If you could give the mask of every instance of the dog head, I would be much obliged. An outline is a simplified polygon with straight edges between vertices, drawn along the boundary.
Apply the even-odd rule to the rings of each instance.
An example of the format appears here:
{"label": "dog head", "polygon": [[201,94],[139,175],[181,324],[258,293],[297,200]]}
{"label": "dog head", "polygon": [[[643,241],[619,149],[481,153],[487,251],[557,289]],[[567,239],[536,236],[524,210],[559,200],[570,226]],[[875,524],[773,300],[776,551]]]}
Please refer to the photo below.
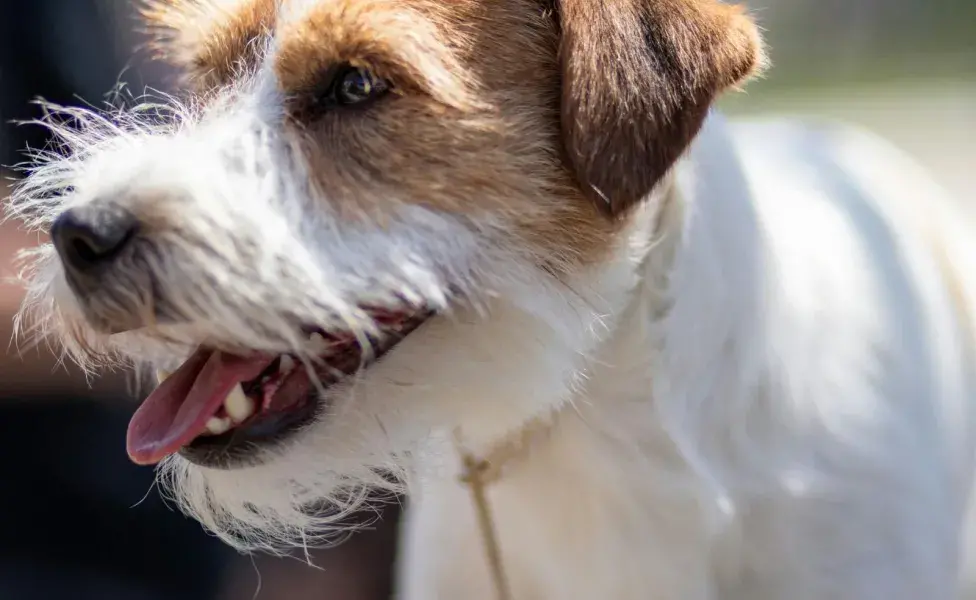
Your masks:
{"label": "dog head", "polygon": [[461,426],[486,442],[567,401],[634,275],[627,253],[629,225],[660,202],[655,193],[699,129],[714,98],[761,67],[762,51],[756,28],[740,9],[711,0],[159,0],[145,6],[157,50],[183,70],[188,96],[106,114],[67,108],[45,121],[62,142],[62,152],[44,153],[15,194],[12,213],[51,235],[52,243],[36,251],[26,271],[29,293],[25,314],[40,335],[54,334],[72,357],[90,368],[118,360],[171,373],[139,408],[128,429],[129,454],[139,463],[163,462],[186,507],[213,529],[244,546],[287,541],[322,524],[308,507],[324,499],[352,502],[363,484],[381,485],[431,435]]}

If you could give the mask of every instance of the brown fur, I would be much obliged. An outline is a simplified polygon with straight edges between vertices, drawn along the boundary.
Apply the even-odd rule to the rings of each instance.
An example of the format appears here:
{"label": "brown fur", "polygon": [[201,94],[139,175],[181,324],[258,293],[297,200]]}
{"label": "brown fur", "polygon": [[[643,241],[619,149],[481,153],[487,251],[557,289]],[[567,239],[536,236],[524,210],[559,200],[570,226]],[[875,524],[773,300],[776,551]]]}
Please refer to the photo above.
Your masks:
{"label": "brown fur", "polygon": [[586,194],[611,214],[619,214],[645,196],[674,164],[698,131],[716,94],[746,78],[762,64],[761,44],[757,30],[740,8],[708,0],[560,0],[562,29],[563,119],[568,157]]}
{"label": "brown fur", "polygon": [[[214,81],[227,81],[231,65],[254,60],[252,39],[271,26],[279,49],[272,61],[292,113],[289,128],[300,136],[319,188],[342,215],[380,220],[391,201],[421,204],[452,213],[500,215],[515,225],[512,239],[557,272],[600,259],[610,247],[619,224],[601,214],[619,215],[651,191],[696,135],[711,101],[721,90],[742,80],[762,62],[757,31],[740,9],[709,0],[562,0],[555,4],[537,0],[322,0],[301,18],[277,19],[266,1],[250,0],[201,37],[194,19],[175,16],[202,1],[182,0],[156,15],[156,22],[192,30],[180,43],[196,38],[191,68],[209,70]],[[393,84],[394,93],[372,105],[316,113],[309,110],[342,63],[367,67]]]}
{"label": "brown fur", "polygon": [[260,39],[269,35],[274,22],[277,0],[142,0],[141,11],[151,38],[150,46],[157,56],[181,68],[188,84],[201,92],[231,82],[236,75],[253,72],[260,57]]}

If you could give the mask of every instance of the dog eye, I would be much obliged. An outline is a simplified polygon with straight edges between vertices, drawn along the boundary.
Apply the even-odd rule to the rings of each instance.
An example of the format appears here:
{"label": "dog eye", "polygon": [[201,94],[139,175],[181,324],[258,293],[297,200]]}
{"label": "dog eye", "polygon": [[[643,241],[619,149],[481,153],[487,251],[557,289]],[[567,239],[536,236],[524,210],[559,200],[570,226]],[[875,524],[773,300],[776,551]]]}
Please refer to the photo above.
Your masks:
{"label": "dog eye", "polygon": [[376,99],[388,92],[390,88],[389,82],[376,76],[366,68],[349,66],[340,71],[335,79],[334,96],[335,102],[340,105],[353,105]]}

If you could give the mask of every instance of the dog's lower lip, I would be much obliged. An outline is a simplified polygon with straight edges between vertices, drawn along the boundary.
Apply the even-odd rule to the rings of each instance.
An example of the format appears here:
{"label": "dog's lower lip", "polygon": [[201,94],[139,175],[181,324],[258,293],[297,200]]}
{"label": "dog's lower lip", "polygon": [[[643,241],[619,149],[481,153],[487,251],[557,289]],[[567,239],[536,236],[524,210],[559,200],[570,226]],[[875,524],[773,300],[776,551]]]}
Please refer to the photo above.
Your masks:
{"label": "dog's lower lip", "polygon": [[226,470],[251,466],[260,462],[260,455],[257,451],[266,446],[282,442],[298,432],[314,419],[322,407],[322,402],[312,393],[297,410],[273,415],[250,426],[235,428],[221,435],[198,437],[179,451],[180,456],[192,463],[201,466]]}
{"label": "dog's lower lip", "polygon": [[[322,387],[313,386],[307,396],[286,410],[262,414],[218,435],[204,435],[198,436],[179,450],[180,456],[192,463],[208,468],[229,469],[242,468],[259,464],[265,455],[261,450],[287,441],[296,435],[320,414],[326,401],[319,393]],[[373,340],[373,354],[365,365],[357,361],[349,370],[341,369],[345,377],[359,370],[367,368],[386,355],[405,338],[433,316],[433,311],[425,310],[406,317],[394,331],[378,340]],[[343,378],[334,374],[330,376],[319,375],[320,384],[327,390]],[[314,332],[317,328],[308,328]]]}

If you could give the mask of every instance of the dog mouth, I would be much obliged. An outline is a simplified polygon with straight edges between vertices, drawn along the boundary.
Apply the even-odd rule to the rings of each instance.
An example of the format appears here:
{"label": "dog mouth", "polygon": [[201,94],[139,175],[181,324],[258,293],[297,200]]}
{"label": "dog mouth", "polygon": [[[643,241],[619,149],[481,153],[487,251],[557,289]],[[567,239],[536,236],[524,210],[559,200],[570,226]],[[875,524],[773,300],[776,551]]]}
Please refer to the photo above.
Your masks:
{"label": "dog mouth", "polygon": [[348,331],[328,331],[318,328],[307,328],[315,359],[306,364],[290,353],[277,355],[258,352],[234,354],[200,345],[174,373],[159,375],[160,383],[135,412],[129,423],[126,442],[130,460],[141,465],[152,465],[177,452],[191,462],[205,467],[232,468],[256,463],[261,449],[287,440],[316,418],[324,402],[322,392],[345,378],[361,371],[377,361],[433,315],[431,311],[400,312],[367,310],[379,329],[378,335],[367,335],[369,352],[365,350],[361,338]]}

